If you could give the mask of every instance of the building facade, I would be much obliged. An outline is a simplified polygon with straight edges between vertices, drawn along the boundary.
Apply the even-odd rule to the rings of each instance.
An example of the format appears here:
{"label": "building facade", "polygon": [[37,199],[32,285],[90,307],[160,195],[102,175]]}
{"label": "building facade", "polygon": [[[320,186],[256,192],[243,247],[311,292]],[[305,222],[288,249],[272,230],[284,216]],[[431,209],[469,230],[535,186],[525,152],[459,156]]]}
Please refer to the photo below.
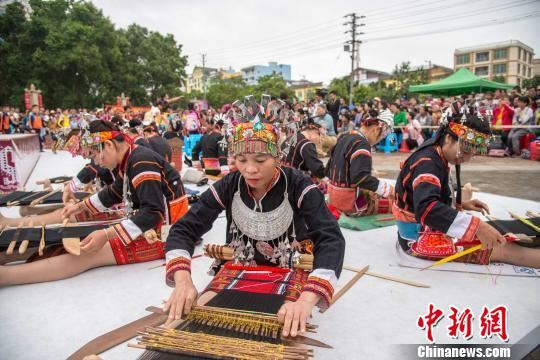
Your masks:
{"label": "building facade", "polygon": [[215,77],[218,72],[218,69],[205,67],[204,69],[199,66],[195,66],[193,70],[191,75],[188,77],[185,88],[185,92],[189,93],[195,91],[205,92],[205,90],[207,91],[211,83],[213,77]]}
{"label": "building facade", "polygon": [[241,69],[243,80],[249,85],[254,85],[258,83],[260,77],[275,74],[281,74],[284,80],[288,81],[291,80],[291,66],[284,64],[279,64],[276,62],[269,62],[268,66],[262,65],[257,65],[251,66]]}
{"label": "building facade", "polygon": [[359,67],[355,69],[354,78],[355,82],[365,85],[376,82],[382,80],[388,79],[391,75],[389,73],[381,71],[365,68]]}
{"label": "building facade", "polygon": [[293,80],[291,81],[287,81],[287,85],[295,92],[295,96],[298,101],[307,101],[315,95],[317,91],[324,87],[322,82],[313,82],[306,80]]}
{"label": "building facade", "polygon": [[529,79],[533,76],[533,64],[534,50],[530,47],[519,41],[515,40],[464,48],[456,49],[454,53],[454,71],[464,67],[468,68],[471,72],[478,76],[493,80],[503,80],[507,83],[521,86],[524,80]]}

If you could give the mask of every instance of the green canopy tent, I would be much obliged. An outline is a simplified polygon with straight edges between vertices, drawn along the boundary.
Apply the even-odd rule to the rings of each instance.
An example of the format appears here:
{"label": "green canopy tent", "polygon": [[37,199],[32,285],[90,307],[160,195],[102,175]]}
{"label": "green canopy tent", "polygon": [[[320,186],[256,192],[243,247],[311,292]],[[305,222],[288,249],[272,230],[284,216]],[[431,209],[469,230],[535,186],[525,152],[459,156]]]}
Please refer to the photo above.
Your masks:
{"label": "green canopy tent", "polygon": [[458,95],[474,92],[483,92],[498,89],[510,89],[514,86],[512,85],[496,82],[481,78],[473,74],[466,68],[462,68],[453,74],[441,80],[427,84],[415,85],[411,85],[409,88],[409,92],[414,93],[424,93],[436,95],[443,95],[447,96]]}

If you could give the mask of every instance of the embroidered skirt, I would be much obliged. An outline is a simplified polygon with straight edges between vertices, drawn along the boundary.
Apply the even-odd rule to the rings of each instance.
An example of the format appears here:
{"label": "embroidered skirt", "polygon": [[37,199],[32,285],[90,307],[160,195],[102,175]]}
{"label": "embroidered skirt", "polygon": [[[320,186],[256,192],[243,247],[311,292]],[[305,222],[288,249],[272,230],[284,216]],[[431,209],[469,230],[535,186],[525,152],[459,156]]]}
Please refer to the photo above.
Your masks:
{"label": "embroidered skirt", "polygon": [[122,242],[118,237],[108,240],[116,260],[117,265],[121,265],[151,261],[165,258],[165,242],[159,241],[149,244],[145,238],[139,238],[133,241],[126,246]]}
{"label": "embroidered skirt", "polygon": [[[421,234],[417,240],[411,240],[413,229],[407,229],[408,226],[405,226],[398,220],[398,241],[403,250],[409,255],[428,260],[436,261],[479,244],[479,241],[466,242],[460,241],[454,243],[452,239],[441,232],[433,231],[426,231]],[[480,250],[459,258],[453,261],[459,262],[485,265],[489,264],[492,250]],[[412,225],[416,228],[417,224],[411,223],[406,223]]]}
{"label": "embroidered skirt", "polygon": [[354,188],[340,187],[332,184],[328,184],[328,204],[349,216],[357,217],[362,216],[380,214],[387,214],[392,212],[392,208],[393,202],[391,198],[382,198],[373,192],[368,190]]}

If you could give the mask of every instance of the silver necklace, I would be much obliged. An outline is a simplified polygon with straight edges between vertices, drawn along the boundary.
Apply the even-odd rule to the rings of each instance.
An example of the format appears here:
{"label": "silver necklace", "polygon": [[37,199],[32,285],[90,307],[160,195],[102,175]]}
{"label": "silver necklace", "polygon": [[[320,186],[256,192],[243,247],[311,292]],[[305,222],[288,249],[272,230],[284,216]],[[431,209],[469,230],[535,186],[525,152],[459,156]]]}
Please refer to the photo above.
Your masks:
{"label": "silver necklace", "polygon": [[[261,212],[250,209],[242,200],[240,194],[240,184],[242,177],[239,178],[237,191],[235,192],[231,208],[232,212],[232,220],[230,228],[230,232],[232,236],[231,246],[235,249],[234,258],[236,262],[242,262],[246,264],[254,264],[253,259],[255,254],[254,243],[257,249],[266,259],[273,263],[279,263],[279,267],[287,267],[290,250],[290,241],[294,241],[296,237],[293,219],[294,213],[288,199],[288,181],[286,176],[280,168],[281,172],[285,178],[285,188],[283,201],[276,209],[266,212]],[[293,229],[289,240],[288,230],[292,223]],[[275,243],[277,239],[277,246],[272,246],[269,242]]]}

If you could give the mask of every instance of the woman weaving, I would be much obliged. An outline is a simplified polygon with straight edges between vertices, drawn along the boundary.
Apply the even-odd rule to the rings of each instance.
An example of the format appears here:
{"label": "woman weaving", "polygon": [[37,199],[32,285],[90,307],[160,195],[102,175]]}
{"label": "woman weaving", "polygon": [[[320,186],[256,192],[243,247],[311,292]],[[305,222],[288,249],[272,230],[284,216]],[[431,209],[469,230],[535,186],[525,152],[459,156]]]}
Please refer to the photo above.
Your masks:
{"label": "woman weaving", "polygon": [[328,191],[329,200],[328,204],[349,216],[359,216],[372,215],[380,213],[390,213],[394,187],[387,182],[372,175],[372,159],[371,148],[392,132],[393,117],[389,110],[383,110],[380,112],[372,111],[369,118],[363,121],[359,131],[352,131],[340,135],[338,142],[331,151],[329,160],[326,169],[326,174],[329,178]]}
{"label": "woman weaving", "polygon": [[[344,239],[336,222],[325,205],[323,195],[311,180],[296,169],[279,167],[279,124],[268,124],[261,118],[266,111],[253,102],[253,97],[247,97],[248,103],[243,109],[243,120],[228,132],[228,144],[229,156],[234,157],[238,171],[229,174],[211,186],[185,216],[173,226],[167,239],[166,252],[166,282],[175,288],[165,305],[171,320],[189,312],[197,297],[197,291],[192,282],[190,271],[190,260],[193,253],[196,240],[209,230],[222,210],[226,211],[227,225],[226,244],[234,250],[234,263],[242,269],[275,269],[278,273],[291,267],[292,248],[298,248],[300,243],[313,248],[313,270],[310,275],[300,270],[292,271],[285,298],[291,302],[280,303],[277,314],[280,321],[284,322],[283,336],[295,336],[306,327],[305,323],[314,305],[325,307],[330,304],[334,287],[341,272],[345,247]],[[230,283],[225,280],[230,275],[237,280],[242,274],[230,269],[234,264],[217,261],[212,265],[217,274],[197,301],[198,305],[204,304],[211,296],[231,288]]]}
{"label": "woman weaving", "polygon": [[[90,152],[94,161],[101,166],[119,171],[115,182],[83,201],[76,204],[69,204],[61,211],[64,219],[90,212],[90,220],[114,205],[123,203],[126,217],[118,223],[105,229],[92,232],[81,243],[81,255],[62,254],[48,259],[19,265],[0,267],[0,285],[21,284],[56,280],[70,277],[95,267],[118,264],[124,264],[156,260],[164,257],[164,243],[147,239],[142,235],[149,230],[158,228],[165,223],[171,224],[187,211],[187,199],[184,195],[184,189],[178,173],[159,155],[144,147],[130,145],[125,136],[112,122],[97,120],[89,125],[89,134],[80,137],[82,148]],[[35,224],[43,224],[43,219],[39,215],[31,218]]]}
{"label": "woman weaving", "polygon": [[[483,250],[476,251],[455,261],[479,264],[487,264],[491,261],[495,261],[530,267],[540,268],[540,250],[522,247],[513,243],[507,243],[505,238],[494,227],[474,216],[465,213],[459,210],[470,210],[484,213],[489,211],[487,205],[477,200],[462,200],[461,191],[460,168],[463,163],[467,162],[476,154],[486,154],[490,135],[489,121],[476,107],[465,105],[461,109],[458,103],[454,103],[445,113],[445,118],[435,137],[425,142],[404,162],[396,183],[396,201],[392,210],[398,224],[398,243],[407,254],[430,260],[437,260],[455,254],[459,249],[473,246],[478,240],[483,246]],[[454,202],[450,182],[450,164],[456,167],[457,194]]]}

